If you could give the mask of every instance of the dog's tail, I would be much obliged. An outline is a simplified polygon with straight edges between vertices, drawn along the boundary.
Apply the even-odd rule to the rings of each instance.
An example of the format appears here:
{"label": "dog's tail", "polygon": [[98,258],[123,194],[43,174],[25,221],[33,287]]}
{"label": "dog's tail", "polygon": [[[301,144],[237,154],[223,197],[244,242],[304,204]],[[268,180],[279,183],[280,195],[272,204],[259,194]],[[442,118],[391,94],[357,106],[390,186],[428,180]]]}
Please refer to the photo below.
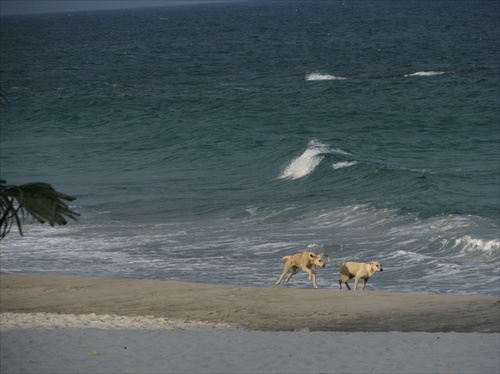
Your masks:
{"label": "dog's tail", "polygon": [[284,256],[283,255],[282,260],[286,260],[290,258],[292,256],[286,255],[288,256]]}

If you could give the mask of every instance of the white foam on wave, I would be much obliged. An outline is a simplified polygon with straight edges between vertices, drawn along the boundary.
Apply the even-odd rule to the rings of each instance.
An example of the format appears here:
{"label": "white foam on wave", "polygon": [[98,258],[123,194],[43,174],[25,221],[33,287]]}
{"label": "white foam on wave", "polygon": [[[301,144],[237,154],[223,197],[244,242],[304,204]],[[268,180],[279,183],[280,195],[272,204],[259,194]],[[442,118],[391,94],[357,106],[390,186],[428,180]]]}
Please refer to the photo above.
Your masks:
{"label": "white foam on wave", "polygon": [[500,240],[490,240],[480,239],[474,238],[469,235],[465,236],[458,239],[456,238],[454,247],[461,247],[461,253],[466,254],[466,253],[481,252],[491,255],[499,254],[500,250]]}
{"label": "white foam on wave", "polygon": [[409,77],[420,76],[418,77],[433,76],[438,75],[445,74],[445,72],[439,71],[420,71],[418,72],[417,72],[409,74],[405,74],[404,77]]}
{"label": "white foam on wave", "polygon": [[312,149],[308,148],[304,153],[295,159],[290,162],[285,168],[280,176],[281,179],[290,179],[292,180],[304,177],[314,171],[321,162],[325,156],[322,155],[323,151],[318,149]]}
{"label": "white foam on wave", "polygon": [[306,74],[305,80],[308,81],[316,81],[335,80],[343,80],[347,79],[347,78],[335,76],[334,75],[319,73],[320,72],[316,72],[312,73]]}
{"label": "white foam on wave", "polygon": [[433,260],[433,258],[434,257],[423,254],[418,253],[413,251],[405,250],[397,250],[389,254],[386,258],[391,260],[400,259],[404,262],[403,263],[413,264],[413,265],[418,262],[423,262]]}
{"label": "white foam on wave", "polygon": [[332,168],[336,170],[352,166],[357,164],[359,162],[355,161],[345,161],[343,162],[339,162],[332,165]]}
{"label": "white foam on wave", "polygon": [[306,176],[314,171],[323,159],[325,154],[337,154],[350,155],[350,153],[337,148],[332,148],[328,145],[315,140],[309,141],[308,147],[300,156],[292,160],[284,169],[279,178],[282,179],[289,179],[294,180]]}

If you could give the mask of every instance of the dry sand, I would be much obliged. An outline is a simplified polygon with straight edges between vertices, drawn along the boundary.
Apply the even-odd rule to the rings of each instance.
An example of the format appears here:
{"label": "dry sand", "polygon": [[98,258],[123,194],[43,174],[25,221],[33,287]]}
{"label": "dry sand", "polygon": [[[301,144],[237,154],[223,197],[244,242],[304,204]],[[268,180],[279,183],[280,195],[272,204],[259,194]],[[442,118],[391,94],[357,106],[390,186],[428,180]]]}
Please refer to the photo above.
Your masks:
{"label": "dry sand", "polygon": [[285,286],[264,288],[221,286],[170,281],[163,281],[43,275],[0,275],[1,330],[0,353],[0,373],[255,373],[355,373],[364,372],[387,373],[497,373],[500,369],[499,298],[396,293],[340,291],[329,289],[290,289]]}

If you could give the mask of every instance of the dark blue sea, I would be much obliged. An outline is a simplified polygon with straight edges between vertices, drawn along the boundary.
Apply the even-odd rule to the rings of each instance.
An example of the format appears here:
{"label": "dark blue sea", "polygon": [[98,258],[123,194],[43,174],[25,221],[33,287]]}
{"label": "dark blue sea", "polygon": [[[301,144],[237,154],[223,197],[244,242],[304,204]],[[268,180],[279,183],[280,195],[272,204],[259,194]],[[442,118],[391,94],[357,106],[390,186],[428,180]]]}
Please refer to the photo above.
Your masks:
{"label": "dark blue sea", "polygon": [[[21,238],[15,227],[1,243],[1,273],[46,273],[177,280],[218,284],[273,287],[282,270],[282,256],[308,249],[328,254],[333,262],[379,260],[385,269],[370,280],[366,290],[475,295],[499,295],[500,274],[500,198],[499,1],[309,1],[248,1],[175,5],[146,9],[1,17],[1,87],[9,94],[10,108],[1,110],[0,177],[12,185],[40,181],[77,198],[70,206],[82,215],[61,228],[26,221]],[[338,268],[317,269],[319,288],[337,288]],[[303,271],[282,287],[312,288]]]}

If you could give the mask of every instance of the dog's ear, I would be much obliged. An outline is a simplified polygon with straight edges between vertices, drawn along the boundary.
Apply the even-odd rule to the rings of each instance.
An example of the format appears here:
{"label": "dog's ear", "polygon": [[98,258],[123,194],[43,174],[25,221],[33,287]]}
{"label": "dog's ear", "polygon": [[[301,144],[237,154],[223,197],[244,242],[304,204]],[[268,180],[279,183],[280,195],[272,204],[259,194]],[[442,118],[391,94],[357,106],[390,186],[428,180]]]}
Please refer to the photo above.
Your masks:
{"label": "dog's ear", "polygon": [[320,258],[324,256],[324,252],[321,252],[318,256],[319,258],[320,256]]}
{"label": "dog's ear", "polygon": [[309,257],[312,258],[317,258],[317,256],[313,253],[309,253]]}

